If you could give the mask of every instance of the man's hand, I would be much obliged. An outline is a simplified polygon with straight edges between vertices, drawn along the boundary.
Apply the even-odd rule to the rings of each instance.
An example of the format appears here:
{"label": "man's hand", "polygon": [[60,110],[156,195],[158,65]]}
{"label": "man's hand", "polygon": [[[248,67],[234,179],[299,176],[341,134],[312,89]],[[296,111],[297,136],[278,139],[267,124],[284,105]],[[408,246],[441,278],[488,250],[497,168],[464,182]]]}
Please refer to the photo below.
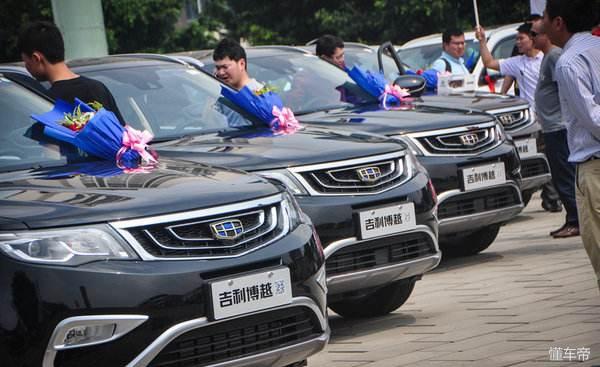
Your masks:
{"label": "man's hand", "polygon": [[480,26],[476,26],[478,27],[475,27],[475,36],[477,40],[481,43],[486,42],[486,38],[484,29]]}

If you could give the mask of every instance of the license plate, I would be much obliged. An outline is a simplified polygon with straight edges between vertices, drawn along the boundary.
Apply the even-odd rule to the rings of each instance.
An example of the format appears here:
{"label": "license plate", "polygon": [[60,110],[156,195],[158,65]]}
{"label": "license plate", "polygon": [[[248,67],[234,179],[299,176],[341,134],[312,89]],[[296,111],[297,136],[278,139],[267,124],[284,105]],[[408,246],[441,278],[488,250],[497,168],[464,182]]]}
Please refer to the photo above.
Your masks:
{"label": "license plate", "polygon": [[410,202],[391,206],[363,211],[359,212],[360,230],[361,239],[366,239],[398,233],[415,228],[416,226],[415,210],[414,203]]}
{"label": "license plate", "polygon": [[465,191],[501,184],[506,182],[505,167],[503,162],[496,163],[471,167],[463,169],[462,170],[463,183]]}
{"label": "license plate", "polygon": [[530,138],[526,139],[523,139],[515,140],[515,144],[517,148],[520,158],[526,158],[534,155],[537,154],[537,146],[536,139],[534,138]]}
{"label": "license plate", "polygon": [[221,280],[210,283],[213,309],[213,318],[217,320],[274,307],[291,303],[292,297],[290,274],[289,268],[279,268],[264,272]]}

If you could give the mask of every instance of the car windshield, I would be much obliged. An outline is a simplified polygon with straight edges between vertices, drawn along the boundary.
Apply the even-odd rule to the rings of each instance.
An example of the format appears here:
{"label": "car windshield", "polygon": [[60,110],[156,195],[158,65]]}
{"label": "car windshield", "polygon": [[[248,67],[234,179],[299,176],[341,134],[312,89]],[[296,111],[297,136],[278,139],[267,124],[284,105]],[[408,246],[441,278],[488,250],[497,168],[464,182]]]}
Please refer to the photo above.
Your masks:
{"label": "car windshield", "polygon": [[[279,55],[264,57],[248,57],[248,69],[250,76],[265,84],[279,94],[283,101],[284,105],[291,108],[297,115],[327,109],[340,108],[357,105],[377,103],[377,100],[369,95],[352,81],[345,72],[334,66],[311,55],[286,53]],[[213,65],[208,63],[205,68],[212,71]]]}
{"label": "car windshield", "polygon": [[43,98],[6,78],[0,74],[0,116],[3,132],[0,136],[0,172],[51,166],[59,166],[72,161],[81,161],[87,159],[75,149],[64,144],[59,145],[54,141],[42,135],[42,126],[34,122],[30,116],[32,114],[40,114],[52,110],[52,104]]}
{"label": "car windshield", "polygon": [[170,140],[189,135],[194,135],[254,127],[254,123],[230,107],[230,103],[220,96],[220,83],[198,70],[176,64],[134,67],[110,68],[91,71],[76,70],[77,72],[103,82],[109,89],[115,98],[120,111],[126,123],[138,129],[147,130],[154,134],[156,141]]}
{"label": "car windshield", "polygon": [[[345,59],[346,65],[350,68],[355,65],[359,66],[364,69],[378,72],[379,68],[377,57],[377,52],[373,50],[364,48],[366,49],[345,49]],[[392,81],[396,79],[399,75],[398,69],[393,59],[384,53],[382,60],[385,76],[387,80]]]}
{"label": "car windshield", "polygon": [[[440,44],[435,44],[409,47],[400,49],[397,53],[401,61],[409,66],[412,70],[425,69],[423,70],[430,68],[434,61],[440,57],[442,52],[441,41],[440,39]],[[467,39],[465,46],[465,54],[463,57],[471,72],[479,59],[479,46],[474,39]]]}

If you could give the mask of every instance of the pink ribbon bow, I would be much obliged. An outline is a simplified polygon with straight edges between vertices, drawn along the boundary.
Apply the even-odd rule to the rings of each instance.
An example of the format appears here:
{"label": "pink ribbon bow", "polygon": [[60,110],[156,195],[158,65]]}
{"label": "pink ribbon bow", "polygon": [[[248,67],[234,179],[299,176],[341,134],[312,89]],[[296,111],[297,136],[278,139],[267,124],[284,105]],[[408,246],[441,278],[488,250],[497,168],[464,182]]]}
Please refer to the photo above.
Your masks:
{"label": "pink ribbon bow", "polygon": [[157,160],[146,150],[148,143],[153,139],[153,135],[146,130],[142,132],[126,125],[122,139],[122,146],[117,153],[116,158],[117,164],[119,167],[121,158],[125,152],[126,152],[130,149],[138,152],[144,164],[151,163],[157,163]]}
{"label": "pink ribbon bow", "polygon": [[398,99],[399,103],[406,102],[410,102],[411,99],[405,97],[411,96],[407,89],[401,88],[397,85],[393,85],[387,84],[385,87],[384,92],[381,97],[382,107],[387,110],[390,109],[387,105],[387,102],[386,102],[388,95],[393,96]]}
{"label": "pink ribbon bow", "polygon": [[292,110],[290,108],[284,107],[280,109],[276,106],[273,106],[272,113],[275,118],[272,120],[270,125],[273,130],[278,133],[289,134],[296,132],[300,127],[300,125],[298,121],[295,117]]}

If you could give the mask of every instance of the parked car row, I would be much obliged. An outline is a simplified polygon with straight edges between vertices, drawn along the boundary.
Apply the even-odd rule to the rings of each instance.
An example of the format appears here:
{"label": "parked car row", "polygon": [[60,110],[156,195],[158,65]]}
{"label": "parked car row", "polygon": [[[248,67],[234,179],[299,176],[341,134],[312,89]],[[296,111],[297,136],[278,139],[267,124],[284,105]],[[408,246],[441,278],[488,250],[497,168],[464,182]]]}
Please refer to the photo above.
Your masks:
{"label": "parked car row", "polygon": [[[275,88],[286,106],[292,108],[303,127],[294,134],[278,135],[221,95],[221,88],[230,88],[213,77],[210,51],[176,56],[135,54],[69,61],[70,68],[78,74],[102,81],[114,96],[127,124],[154,134],[152,146],[159,156],[159,166],[147,172],[131,172],[95,159],[44,136],[29,115],[49,111],[54,101],[46,95],[46,86],[32,79],[21,64],[0,65],[0,109],[5,132],[0,145],[0,178],[2,194],[0,225],[0,258],[4,296],[0,302],[0,356],[10,366],[213,366],[298,366],[325,346],[329,337],[327,306],[343,317],[362,317],[388,314],[405,304],[420,277],[437,266],[443,253],[476,254],[492,244],[501,226],[523,210],[521,160],[504,120],[487,107],[473,108],[479,97],[459,96],[454,104],[428,97],[396,110],[384,110],[343,71],[311,55],[306,49],[284,46],[248,48],[248,68],[251,76]],[[510,112],[526,114],[527,106],[511,101]]]}

